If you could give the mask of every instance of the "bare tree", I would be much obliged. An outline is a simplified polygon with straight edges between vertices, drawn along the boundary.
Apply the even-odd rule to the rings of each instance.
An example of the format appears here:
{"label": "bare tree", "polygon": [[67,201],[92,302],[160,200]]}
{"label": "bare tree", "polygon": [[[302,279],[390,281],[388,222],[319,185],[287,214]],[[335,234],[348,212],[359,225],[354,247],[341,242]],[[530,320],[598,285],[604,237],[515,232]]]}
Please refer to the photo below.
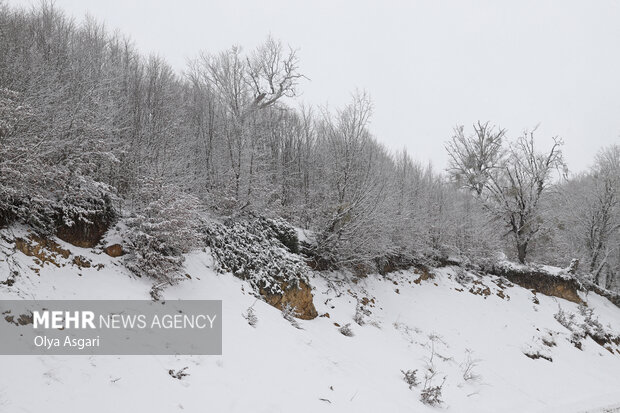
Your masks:
{"label": "bare tree", "polygon": [[493,126],[489,126],[489,122],[483,123],[479,121],[473,125],[474,135],[465,136],[464,127],[460,125],[454,129],[454,135],[446,146],[450,160],[448,172],[455,181],[472,190],[480,197],[493,171],[500,166],[504,154],[503,141],[506,133],[505,129],[497,129]]}
{"label": "bare tree", "polygon": [[561,148],[563,141],[554,137],[552,147],[548,153],[538,152],[535,147],[533,132],[525,133],[505,149],[501,146],[505,131],[494,132],[485,125],[478,123],[475,135],[465,138],[459,133],[447,147],[452,160],[450,172],[454,178],[466,177],[466,186],[474,191],[483,202],[488,211],[507,227],[509,233],[513,238],[519,262],[524,263],[528,252],[528,247],[543,227],[541,212],[541,200],[553,184],[552,171],[565,168]]}
{"label": "bare tree", "polygon": [[259,108],[265,108],[273,105],[282,97],[294,98],[297,94],[296,88],[300,79],[306,77],[299,72],[299,60],[295,50],[289,47],[285,51],[281,42],[269,36],[265,42],[256,49],[247,59],[247,75],[246,80],[252,90],[254,98],[253,104]]}
{"label": "bare tree", "polygon": [[585,236],[584,243],[588,254],[589,264],[589,271],[593,274],[596,284],[600,283],[600,277],[605,267],[611,264],[610,259],[614,251],[620,244],[620,194],[620,145],[615,144],[599,152],[596,158],[596,163],[592,171],[590,187],[586,188],[590,194],[586,200],[585,208],[582,208],[585,227]]}
{"label": "bare tree", "polygon": [[325,176],[329,183],[325,217],[318,240],[318,250],[329,261],[335,261],[339,264],[356,264],[368,261],[384,252],[388,245],[384,238],[385,234],[381,229],[383,221],[380,216],[387,211],[381,209],[385,198],[389,191],[387,187],[387,171],[385,167],[391,160],[385,153],[384,149],[373,140],[367,128],[372,111],[372,103],[366,92],[359,92],[353,95],[353,101],[337,114],[334,120],[326,112],[322,127],[322,147],[328,167]]}
{"label": "bare tree", "polygon": [[250,205],[258,144],[260,123],[259,112],[273,107],[282,97],[296,97],[296,88],[303,75],[299,73],[299,62],[295,51],[290,48],[286,52],[280,42],[268,37],[266,41],[249,55],[244,55],[242,49],[236,46],[217,55],[202,54],[199,60],[193,63],[194,79],[202,79],[212,86],[221,105],[226,108],[227,118],[224,124],[224,133],[230,165],[234,178],[235,186],[234,195],[240,208],[244,208]]}

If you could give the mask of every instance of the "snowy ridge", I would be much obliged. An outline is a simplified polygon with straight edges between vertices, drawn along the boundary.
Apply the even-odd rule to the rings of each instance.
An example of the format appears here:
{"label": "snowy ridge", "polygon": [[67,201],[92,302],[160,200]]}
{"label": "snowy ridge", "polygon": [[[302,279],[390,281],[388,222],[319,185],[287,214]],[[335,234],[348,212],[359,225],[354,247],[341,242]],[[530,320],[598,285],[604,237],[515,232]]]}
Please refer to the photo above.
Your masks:
{"label": "snowy ridge", "polygon": [[[430,269],[434,277],[428,279],[413,271],[402,271],[385,276],[371,275],[354,283],[346,273],[312,274],[310,278],[317,310],[322,316],[310,321],[296,320],[302,329],[293,328],[278,310],[257,299],[248,282],[216,272],[209,250],[187,254],[186,269],[191,278],[163,292],[165,299],[222,299],[224,308],[224,354],[220,356],[45,356],[0,357],[0,412],[82,411],[217,412],[418,412],[442,410],[460,412],[614,412],[620,405],[620,354],[613,354],[586,336],[579,351],[570,341],[571,333],[554,318],[560,307],[566,313],[579,313],[578,304],[532,292],[494,276],[482,277],[453,268]],[[34,259],[14,250],[11,258],[21,273],[11,286],[0,284],[0,299],[32,298],[45,299],[149,299],[150,281],[132,276],[119,262],[97,250],[79,248],[57,241],[72,254],[64,267],[50,264],[37,265]],[[620,332],[620,309],[595,293],[581,295],[602,325],[611,331]],[[419,400],[430,364],[437,373],[431,383],[438,386],[444,381],[440,407],[428,407]],[[81,268],[69,262],[78,255],[104,267]],[[418,385],[409,388],[401,371],[417,370]],[[253,328],[243,316],[251,306],[258,321]],[[540,351],[553,360],[528,358],[527,351]],[[188,375],[177,381],[167,372],[184,369]],[[354,336],[342,335],[338,328],[349,323]],[[9,261],[2,256],[0,274],[7,274]],[[12,249],[4,238],[3,252]]]}

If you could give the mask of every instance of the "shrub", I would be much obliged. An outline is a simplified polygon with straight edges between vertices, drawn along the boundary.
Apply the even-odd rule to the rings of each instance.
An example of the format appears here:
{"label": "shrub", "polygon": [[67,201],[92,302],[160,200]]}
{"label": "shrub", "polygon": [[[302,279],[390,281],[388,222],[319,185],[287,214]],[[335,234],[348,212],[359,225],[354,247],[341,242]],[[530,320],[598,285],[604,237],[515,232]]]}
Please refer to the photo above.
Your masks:
{"label": "shrub", "polygon": [[253,306],[251,306],[247,308],[246,312],[242,315],[247,321],[250,326],[255,327],[257,327],[256,326],[258,322],[258,318],[255,313]]}
{"label": "shrub", "polygon": [[198,245],[199,237],[197,230],[199,220],[198,215],[198,201],[193,197],[181,193],[171,186],[162,184],[160,180],[150,179],[144,181],[139,194],[141,205],[127,221],[128,231],[128,243],[130,252],[126,260],[126,266],[137,275],[150,277],[165,283],[174,283],[180,279],[184,258],[182,254],[186,253]]}
{"label": "shrub", "polygon": [[444,377],[442,383],[434,386],[432,383],[435,381],[435,377],[439,374],[434,362],[436,353],[435,348],[435,344],[439,342],[445,344],[441,338],[441,337],[432,332],[429,336],[430,355],[424,360],[426,361],[423,390],[421,391],[420,400],[424,403],[432,406],[436,406],[442,404],[442,389],[447,377]]}
{"label": "shrub", "polygon": [[471,349],[466,349],[466,358],[464,362],[460,365],[463,375],[463,379],[466,381],[474,381],[479,380],[480,376],[474,371],[480,362],[480,360],[472,357],[473,353]]}
{"label": "shrub", "polygon": [[[78,223],[109,222],[114,217],[113,200],[116,194],[111,186],[102,183],[98,172],[117,161],[109,148],[94,148],[99,140],[92,137],[80,135],[75,141],[68,140],[64,133],[57,136],[47,129],[50,122],[37,117],[41,114],[27,104],[23,96],[13,91],[0,88],[0,226],[16,221],[29,225],[42,235],[53,235],[60,224],[71,227]],[[82,147],[75,142],[84,142]]]}
{"label": "shrub", "polygon": [[464,286],[468,286],[474,279],[465,269],[461,267],[457,267],[455,271],[455,281]]}
{"label": "shrub", "polygon": [[188,368],[189,367],[185,367],[176,371],[172,369],[169,370],[168,374],[172,377],[176,379],[181,380],[185,377],[191,375],[188,373],[186,373],[186,371]]}
{"label": "shrub", "polygon": [[441,385],[435,386],[431,386],[424,388],[421,392],[420,396],[420,400],[425,404],[432,406],[437,406],[443,404],[442,395],[442,389],[445,382],[445,378]]}
{"label": "shrub", "polygon": [[406,370],[408,371],[401,370],[401,372],[404,376],[403,378],[405,382],[409,385],[409,389],[413,389],[412,388],[417,386],[419,383],[416,376],[417,372],[417,368],[416,370]]}
{"label": "shrub", "polygon": [[221,272],[231,272],[238,277],[248,280],[253,287],[258,291],[262,290],[269,294],[279,295],[283,294],[283,286],[290,288],[295,288],[299,286],[300,281],[307,281],[308,267],[301,257],[291,253],[282,242],[273,228],[274,222],[279,222],[280,229],[284,226],[281,221],[275,221],[262,218],[252,218],[238,221],[229,220],[223,224],[212,222],[204,229],[206,240],[216,261],[216,269]]}
{"label": "shrub", "polygon": [[111,222],[115,217],[116,213],[113,206],[113,202],[116,198],[115,197],[113,188],[108,185],[96,181],[89,177],[79,176],[75,176],[67,182],[63,196],[58,202],[56,207],[58,218],[61,224],[70,227],[80,223],[91,225],[96,222]]}
{"label": "shrub", "polygon": [[269,228],[278,240],[291,252],[298,255],[300,246],[297,232],[294,227],[284,220],[279,218],[271,219],[262,217],[258,219],[264,228]]}
{"label": "shrub", "polygon": [[365,316],[369,316],[371,314],[369,310],[365,308],[361,301],[359,299],[357,302],[355,314],[353,318],[354,322],[360,326],[363,326],[365,323]]}
{"label": "shrub", "polygon": [[347,324],[339,328],[340,333],[348,337],[353,337],[354,335],[354,334],[350,326],[350,323]]}
{"label": "shrub", "polygon": [[610,335],[605,329],[598,319],[594,314],[594,309],[589,308],[582,304],[580,304],[578,309],[580,314],[584,319],[583,324],[581,324],[581,328],[584,330],[587,335],[591,336],[594,340],[598,342],[602,342],[606,341],[608,336]]}
{"label": "shrub", "polygon": [[610,329],[606,329],[595,316],[593,310],[582,304],[578,309],[580,314],[568,313],[559,307],[558,311],[554,316],[558,322],[570,331],[569,341],[579,349],[582,349],[582,340],[589,336],[595,341],[601,345],[608,344],[615,347],[615,341],[620,340],[620,336],[616,334]]}
{"label": "shrub", "polygon": [[297,312],[295,307],[293,307],[288,303],[286,303],[282,308],[282,315],[284,319],[288,321],[291,325],[298,329],[302,329],[295,317],[297,316]]}

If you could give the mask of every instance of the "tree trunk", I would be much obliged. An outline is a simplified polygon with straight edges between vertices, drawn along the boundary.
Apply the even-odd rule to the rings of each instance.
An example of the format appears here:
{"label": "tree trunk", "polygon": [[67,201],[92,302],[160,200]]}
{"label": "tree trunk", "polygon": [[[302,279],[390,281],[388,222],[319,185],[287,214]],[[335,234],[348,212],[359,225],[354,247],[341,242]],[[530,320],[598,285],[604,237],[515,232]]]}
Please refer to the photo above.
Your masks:
{"label": "tree trunk", "polygon": [[527,253],[527,242],[523,242],[517,241],[517,252],[518,260],[521,264],[525,264],[525,261]]}

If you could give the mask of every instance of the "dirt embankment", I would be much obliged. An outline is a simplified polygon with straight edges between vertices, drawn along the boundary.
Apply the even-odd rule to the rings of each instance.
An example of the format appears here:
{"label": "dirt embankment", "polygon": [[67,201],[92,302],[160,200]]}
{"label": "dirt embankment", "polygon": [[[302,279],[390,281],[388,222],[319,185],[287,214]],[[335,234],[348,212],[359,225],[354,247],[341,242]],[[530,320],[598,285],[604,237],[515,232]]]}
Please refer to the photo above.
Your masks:
{"label": "dirt embankment", "polygon": [[539,293],[565,299],[582,305],[583,301],[579,296],[578,291],[584,290],[584,286],[574,277],[567,275],[555,275],[541,269],[531,268],[518,268],[498,265],[500,266],[494,266],[486,271],[486,272],[501,276],[516,284]]}
{"label": "dirt embankment", "polygon": [[303,281],[299,281],[299,288],[292,287],[290,288],[284,282],[281,289],[285,292],[281,295],[270,294],[261,289],[260,293],[265,299],[267,303],[281,310],[288,304],[290,307],[295,309],[296,316],[301,319],[308,320],[316,318],[318,314],[313,302],[313,297],[310,286]]}

